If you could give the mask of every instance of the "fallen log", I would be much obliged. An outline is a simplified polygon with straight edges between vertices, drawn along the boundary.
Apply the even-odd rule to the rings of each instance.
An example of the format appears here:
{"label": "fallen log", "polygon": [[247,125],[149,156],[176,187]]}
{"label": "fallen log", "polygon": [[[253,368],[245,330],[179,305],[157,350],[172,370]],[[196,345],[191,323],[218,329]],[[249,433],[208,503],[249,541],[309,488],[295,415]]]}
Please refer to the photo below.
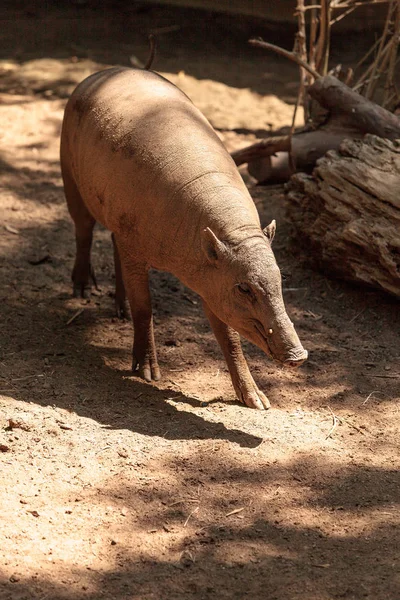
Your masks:
{"label": "fallen log", "polygon": [[[318,127],[296,133],[291,137],[268,138],[231,154],[237,165],[248,163],[248,172],[260,182],[275,180],[287,180],[292,173],[290,166],[289,153],[296,171],[310,171],[318,158],[322,157],[328,149],[337,149],[345,138],[360,139],[367,133],[390,139],[400,139],[400,118],[392,113],[360,95],[334,76],[319,77],[307,90],[307,94],[325,111],[325,116]],[[321,122],[320,114],[317,119]]]}
{"label": "fallen log", "polygon": [[319,160],[311,176],[302,173],[293,175],[286,187],[287,213],[289,218],[295,225],[300,240],[306,245],[310,257],[320,266],[328,266],[329,270],[347,279],[367,284],[384,290],[400,298],[400,140],[392,141],[367,134],[363,140],[344,140],[337,151],[330,151]]}
{"label": "fallen log", "polygon": [[[337,127],[332,120],[329,126],[314,130],[306,131],[293,135],[292,139],[288,136],[273,136],[264,139],[257,143],[237,151],[232,152],[231,155],[237,165],[248,163],[248,171],[259,183],[277,183],[286,182],[293,173],[293,163],[296,171],[312,172],[317,160],[323,156],[328,150],[337,149],[345,138],[362,138],[364,134],[350,127],[344,128],[338,122]],[[290,160],[290,154],[292,158],[292,164]]]}

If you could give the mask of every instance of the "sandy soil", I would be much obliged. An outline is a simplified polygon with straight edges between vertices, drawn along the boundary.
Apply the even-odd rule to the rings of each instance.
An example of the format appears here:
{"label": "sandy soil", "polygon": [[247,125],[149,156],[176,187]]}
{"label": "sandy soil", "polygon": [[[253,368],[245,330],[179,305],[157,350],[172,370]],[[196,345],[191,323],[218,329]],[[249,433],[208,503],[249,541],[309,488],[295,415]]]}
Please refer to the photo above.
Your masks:
{"label": "sandy soil", "polygon": [[0,71],[0,304],[0,598],[6,600],[214,599],[325,600],[332,598],[390,600],[399,597],[399,354],[399,302],[371,290],[353,287],[310,269],[306,249],[300,251],[291,241],[292,226],[286,222],[282,188],[257,188],[246,178],[264,224],[274,217],[279,223],[274,249],[283,272],[286,304],[304,345],[310,350],[310,359],[298,372],[284,372],[250,344],[244,344],[252,372],[274,407],[268,412],[253,411],[236,403],[225,365],[195,295],[167,273],[152,274],[157,343],[164,379],[157,385],[146,384],[130,375],[131,323],[114,319],[112,251],[108,232],[97,229],[93,258],[100,288],[89,303],[71,298],[70,274],[74,257],[73,229],[65,205],[58,161],[58,139],[65,100],[76,82],[103,64],[129,63],[129,56],[146,57],[145,33],[161,27],[158,67],[186,91],[212,121],[230,151],[256,138],[257,130],[289,126],[297,84],[296,69],[280,60],[250,51],[244,42],[259,24],[190,11],[114,3],[119,11],[93,1],[48,9],[10,3],[0,10],[4,28]]}

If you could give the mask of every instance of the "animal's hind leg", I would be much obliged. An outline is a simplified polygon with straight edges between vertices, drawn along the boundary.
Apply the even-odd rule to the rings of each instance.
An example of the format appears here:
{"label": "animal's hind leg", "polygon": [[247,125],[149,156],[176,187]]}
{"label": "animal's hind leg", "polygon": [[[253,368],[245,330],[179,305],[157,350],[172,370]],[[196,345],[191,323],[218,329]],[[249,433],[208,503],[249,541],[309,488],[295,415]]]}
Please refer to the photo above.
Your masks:
{"label": "animal's hind leg", "polygon": [[95,220],[89,212],[84,203],[77,188],[75,183],[69,175],[63,173],[65,195],[67,200],[68,208],[75,225],[76,247],[76,255],[74,267],[72,272],[73,290],[74,297],[88,298],[90,295],[90,278],[97,288],[97,286],[94,272],[91,265],[90,256]]}
{"label": "animal's hind leg", "polygon": [[121,319],[129,317],[129,305],[127,301],[126,296],[125,286],[123,280],[121,264],[119,253],[114,234],[112,234],[112,238],[114,254],[115,276],[115,301],[116,313],[117,317]]}
{"label": "animal's hind leg", "polygon": [[154,337],[152,312],[147,265],[132,253],[132,248],[130,244],[125,244],[123,239],[117,236],[118,254],[121,260],[123,278],[130,307],[134,329],[134,340],[132,356],[132,370],[147,381],[160,380],[160,370],[158,364]]}
{"label": "animal's hind leg", "polygon": [[97,284],[94,271],[90,259],[90,255],[92,242],[93,232],[95,221],[89,213],[85,218],[80,220],[79,224],[75,223],[76,243],[76,257],[74,267],[72,272],[73,290],[74,297],[90,298],[91,286],[90,280],[92,280],[97,289]]}

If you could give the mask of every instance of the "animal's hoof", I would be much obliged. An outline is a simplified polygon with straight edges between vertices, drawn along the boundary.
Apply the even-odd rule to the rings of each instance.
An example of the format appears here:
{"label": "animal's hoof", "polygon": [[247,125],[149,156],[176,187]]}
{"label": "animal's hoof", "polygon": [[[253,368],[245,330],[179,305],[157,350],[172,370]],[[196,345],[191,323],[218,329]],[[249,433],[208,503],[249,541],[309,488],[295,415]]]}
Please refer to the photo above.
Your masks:
{"label": "animal's hoof", "polygon": [[157,367],[149,367],[147,368],[139,369],[139,373],[141,377],[142,377],[148,382],[155,381],[159,381],[161,377],[160,369]]}
{"label": "animal's hoof", "polygon": [[136,375],[148,382],[161,380],[161,374],[160,369],[157,363],[151,363],[153,364],[148,363],[142,364],[134,358],[132,366],[132,372]]}
{"label": "animal's hoof", "polygon": [[267,397],[264,393],[257,389],[250,391],[242,392],[241,395],[242,402],[244,402],[248,406],[260,410],[266,410],[270,408],[270,403]]}
{"label": "animal's hoof", "polygon": [[73,291],[73,297],[78,298],[90,299],[91,293],[91,285],[90,281],[92,281],[94,285],[96,290],[98,290],[97,282],[94,271],[90,263],[88,269],[86,264],[84,265],[79,263],[74,266],[72,273]]}
{"label": "animal's hoof", "polygon": [[73,288],[73,297],[76,298],[90,299],[91,293],[91,287],[89,284],[85,283],[74,283]]}
{"label": "animal's hoof", "polygon": [[95,273],[94,269],[91,264],[90,267],[90,277],[96,290],[99,290]]}

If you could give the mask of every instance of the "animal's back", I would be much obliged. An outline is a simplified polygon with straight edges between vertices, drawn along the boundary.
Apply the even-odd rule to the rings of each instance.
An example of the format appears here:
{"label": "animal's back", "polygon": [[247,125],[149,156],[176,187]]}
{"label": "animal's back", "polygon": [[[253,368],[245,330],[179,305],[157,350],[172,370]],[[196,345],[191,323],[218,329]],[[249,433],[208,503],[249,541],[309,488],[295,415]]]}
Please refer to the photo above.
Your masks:
{"label": "animal's back", "polygon": [[[63,171],[71,174],[87,207],[95,219],[115,233],[136,230],[142,248],[152,255],[153,267],[166,268],[154,254],[156,248],[161,249],[164,256],[172,241],[176,241],[180,231],[184,231],[185,239],[193,242],[202,227],[211,226],[218,233],[231,222],[233,227],[251,224],[259,225],[257,212],[234,163],[216,134],[204,116],[178,88],[157,74],[136,69],[114,68],[93,75],[79,85],[69,100],[64,117],[61,152]],[[151,230],[153,241],[150,247],[146,238]]]}

